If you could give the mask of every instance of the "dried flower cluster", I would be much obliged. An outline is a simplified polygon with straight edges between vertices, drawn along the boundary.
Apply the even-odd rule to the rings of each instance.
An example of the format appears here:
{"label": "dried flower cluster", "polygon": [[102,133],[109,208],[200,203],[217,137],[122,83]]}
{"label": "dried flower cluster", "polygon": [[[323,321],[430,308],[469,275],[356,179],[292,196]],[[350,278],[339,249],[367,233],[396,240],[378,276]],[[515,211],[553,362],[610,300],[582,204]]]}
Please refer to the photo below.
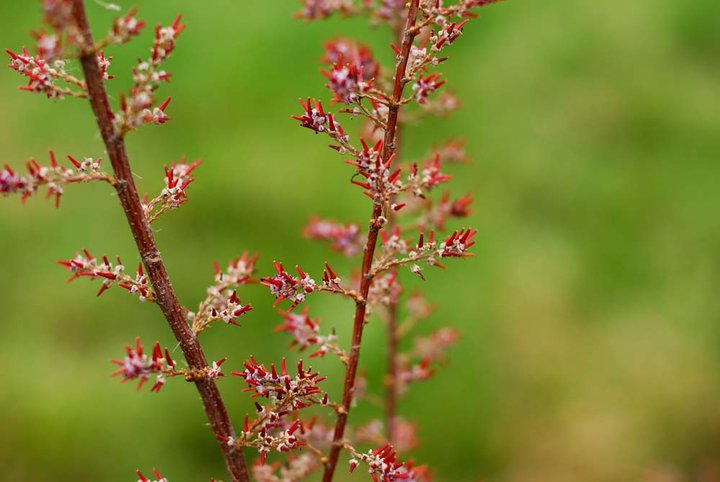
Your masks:
{"label": "dried flower cluster", "polygon": [[192,172],[200,164],[199,160],[188,165],[184,158],[180,163],[172,163],[169,167],[165,167],[165,186],[159,195],[148,201],[147,196],[143,197],[143,208],[147,217],[149,222],[153,222],[166,212],[177,208],[187,200],[186,188],[193,182]]}
{"label": "dried flower cluster", "polygon": [[328,398],[317,385],[326,379],[310,369],[304,369],[302,360],[297,363],[297,375],[291,377],[286,368],[286,359],[282,360],[279,372],[272,364],[269,369],[252,358],[244,364],[245,370],[241,372],[233,372],[232,374],[243,378],[249,387],[245,390],[253,393],[253,397],[264,397],[270,401],[265,407],[256,402],[257,418],[251,421],[246,415],[241,434],[237,439],[231,438],[221,440],[238,448],[251,447],[257,449],[261,457],[260,463],[264,464],[267,456],[271,451],[288,452],[308,445],[307,433],[304,422],[298,418],[300,410],[317,405],[329,405]]}
{"label": "dried flower cluster", "polygon": [[114,359],[112,362],[121,367],[112,374],[116,376],[122,375],[122,382],[138,379],[139,381],[137,389],[140,390],[153,374],[157,379],[151,389],[152,392],[157,392],[164,386],[167,376],[173,376],[177,374],[175,371],[176,364],[172,359],[167,349],[163,352],[157,341],[153,347],[151,356],[148,356],[144,351],[139,338],[137,338],[134,347],[130,345],[126,346],[126,356],[121,360]]}
{"label": "dried flower cluster", "polygon": [[64,193],[64,186],[71,184],[83,182],[101,181],[113,184],[115,179],[100,170],[100,159],[85,158],[81,163],[71,156],[67,157],[76,170],[59,164],[53,151],[50,151],[50,166],[43,166],[33,159],[26,163],[27,174],[20,174],[7,165],[0,171],[0,195],[19,194],[23,202],[29,197],[38,192],[41,187],[47,187],[46,198],[55,197],[55,207],[59,207],[61,197]]}
{"label": "dried flower cluster", "polygon": [[[141,262],[130,274],[120,259],[96,258],[86,250],[58,263],[71,272],[70,280],[85,278],[101,282],[98,295],[115,286],[159,306],[188,364],[181,368],[157,341],[147,354],[138,337],[122,359],[112,360],[122,381],[137,381],[138,390],[152,378],[151,392],[157,392],[172,378],[179,377],[195,385],[233,481],[283,482],[299,481],[321,470],[323,482],[334,480],[341,450],[350,455],[350,472],[364,464],[373,482],[429,482],[429,469],[402,460],[416,445],[415,425],[397,416],[399,398],[412,383],[430,378],[446,360],[445,352],[458,338],[451,328],[437,328],[424,335],[413,331],[433,314],[433,307],[419,292],[406,290],[406,275],[426,279],[425,267],[445,268],[445,259],[470,257],[476,231],[462,226],[448,231],[446,226],[469,215],[472,195],[451,198],[449,191],[438,194],[438,187],[451,181],[450,165],[467,161],[462,144],[454,139],[433,148],[423,160],[403,159],[399,132],[402,125],[429,115],[443,115],[459,104],[450,93],[437,94],[447,81],[434,69],[447,59],[445,49],[457,41],[475,9],[498,0],[459,0],[450,6],[439,0],[303,0],[298,16],[310,21],[335,15],[368,17],[373,25],[386,25],[393,32],[395,63],[384,67],[368,46],[345,38],[326,42],[322,71],[331,94],[328,104],[340,107],[335,114],[326,110],[320,99],[301,100],[302,112],[293,117],[301,126],[328,137],[332,147],[352,169],[351,183],[360,187],[372,211],[366,225],[311,217],[305,232],[307,238],[328,243],[332,252],[357,261],[357,270],[342,277],[325,261],[318,282],[298,266],[289,272],[279,260],[273,263],[275,272],[255,279],[257,257],[245,253],[222,268],[216,263],[214,280],[194,312],[179,303],[154,239],[150,223],[187,202],[187,190],[199,161],[173,163],[165,167],[164,187],[155,198],[139,197],[125,146],[126,135],[145,124],[164,124],[170,97],[159,103],[155,91],[171,77],[162,67],[185,28],[179,15],[170,25],[156,27],[149,57],[134,65],[130,93],[120,96],[119,110],[112,109],[106,87],[111,59],[103,51],[135,39],[146,25],[133,9],[115,19],[105,37],[95,42],[86,18],[84,0],[42,0],[46,30],[33,33],[37,53],[9,51],[10,67],[29,81],[20,88],[57,99],[70,96],[90,100],[113,173],[101,172],[100,159],[67,157],[72,167],[61,166],[51,151],[49,167],[31,160],[24,175],[6,165],[0,172],[0,194],[28,198],[44,187],[58,205],[66,184],[101,180],[114,187],[129,223]],[[282,321],[275,328],[291,336],[291,347],[309,351],[310,357],[337,356],[345,371],[340,402],[331,401],[325,388],[330,382],[299,360],[291,373],[284,357],[279,367],[260,364],[252,355],[234,375],[243,380],[255,401],[256,413],[235,430],[216,385],[227,357],[208,363],[198,337],[216,322],[240,326],[240,319],[254,308],[241,302],[238,290],[253,282],[268,287]],[[359,367],[364,326],[376,320],[386,324],[388,337],[385,418],[348,422],[354,405],[366,402],[366,380]],[[343,340],[310,315],[307,307],[294,311],[312,292],[339,295],[352,303],[353,334],[350,340]],[[338,114],[363,120],[356,142],[340,124]],[[70,75],[64,65],[79,60],[83,79]],[[249,468],[244,458],[248,448],[260,455]],[[168,481],[154,468],[154,482]],[[138,482],[152,482],[137,470]]]}

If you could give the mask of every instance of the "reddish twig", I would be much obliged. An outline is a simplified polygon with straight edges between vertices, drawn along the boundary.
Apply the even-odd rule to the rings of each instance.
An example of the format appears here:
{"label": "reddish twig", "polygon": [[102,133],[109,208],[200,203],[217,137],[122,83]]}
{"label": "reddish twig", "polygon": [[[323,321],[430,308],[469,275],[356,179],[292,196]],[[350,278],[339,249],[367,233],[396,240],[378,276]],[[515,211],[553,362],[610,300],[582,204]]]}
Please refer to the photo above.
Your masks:
{"label": "reddish twig", "polygon": [[[366,316],[368,295],[372,279],[370,274],[377,244],[378,233],[382,225],[381,217],[383,208],[382,202],[374,201],[369,230],[362,261],[360,294],[362,299],[356,303],[351,346],[344,384],[342,407],[338,414],[333,437],[333,443],[328,456],[323,477],[323,482],[332,482],[342,445],[346,425],[352,401],[356,378],[363,332]],[[417,32],[414,28],[419,6],[419,0],[412,0],[408,11],[407,20],[404,30],[402,46],[395,69],[392,102],[389,107],[384,139],[383,162],[389,160],[396,150],[396,136],[399,112],[404,88],[407,82],[405,75],[412,45]]]}
{"label": "reddish twig", "polygon": [[[89,99],[117,181],[115,187],[140,255],[157,296],[157,302],[182,349],[190,370],[201,372],[208,369],[208,363],[198,340],[187,322],[160,255],[151,229],[143,210],[134,181],[123,138],[113,125],[113,114],[108,98],[102,73],[98,61],[90,28],[87,19],[83,0],[73,0],[73,16],[80,33],[85,50],[81,54],[80,58],[87,85]],[[220,439],[234,437],[234,432],[222,398],[214,380],[206,377],[193,380],[201,397],[208,421],[216,437]],[[234,482],[249,481],[243,453],[228,444],[220,444],[229,471]]]}

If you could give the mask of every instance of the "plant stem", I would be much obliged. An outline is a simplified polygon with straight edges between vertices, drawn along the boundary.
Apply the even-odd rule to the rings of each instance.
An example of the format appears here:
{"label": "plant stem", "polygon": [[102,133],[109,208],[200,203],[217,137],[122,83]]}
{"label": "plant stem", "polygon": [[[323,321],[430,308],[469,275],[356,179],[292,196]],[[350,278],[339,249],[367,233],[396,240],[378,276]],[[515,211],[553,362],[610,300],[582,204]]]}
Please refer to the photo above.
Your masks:
{"label": "plant stem", "polygon": [[[342,445],[346,425],[353,398],[362,338],[366,315],[369,290],[372,280],[370,273],[377,244],[378,233],[382,226],[380,220],[383,209],[382,201],[374,201],[369,230],[362,261],[360,294],[362,298],[356,304],[350,353],[345,376],[342,404],[342,409],[338,414],[334,432],[333,441],[323,475],[323,482],[332,482]],[[393,102],[389,109],[384,140],[383,161],[387,161],[394,154],[396,147],[396,136],[399,112],[404,87],[406,83],[405,75],[412,45],[417,33],[413,30],[418,10],[419,0],[412,0],[408,11],[407,20],[404,31],[401,51],[398,58],[394,75],[394,84],[392,98]]]}
{"label": "plant stem", "polygon": [[[175,336],[191,370],[202,371],[208,367],[208,363],[197,338],[188,324],[156,245],[153,233],[143,211],[131,170],[123,137],[119,135],[113,123],[113,116],[99,64],[86,14],[83,0],[73,0],[73,16],[81,37],[81,43],[84,47],[80,59],[86,82],[91,105],[117,181],[115,187],[143,263],[157,295],[157,302]],[[234,437],[234,432],[222,398],[214,380],[203,378],[194,382],[202,400],[208,421],[216,437]],[[220,444],[232,482],[245,482],[249,481],[243,453],[225,443]]]}

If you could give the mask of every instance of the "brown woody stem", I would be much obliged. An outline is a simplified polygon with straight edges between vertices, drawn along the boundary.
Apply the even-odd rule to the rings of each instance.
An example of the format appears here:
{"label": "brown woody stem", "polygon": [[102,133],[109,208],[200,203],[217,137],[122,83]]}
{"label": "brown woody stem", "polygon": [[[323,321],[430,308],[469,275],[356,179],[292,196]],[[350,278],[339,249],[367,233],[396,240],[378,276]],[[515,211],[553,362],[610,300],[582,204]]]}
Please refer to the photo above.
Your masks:
{"label": "brown woody stem", "polygon": [[[367,301],[372,278],[370,274],[376,248],[379,231],[382,226],[380,220],[383,213],[383,206],[382,201],[374,201],[372,215],[367,239],[364,249],[361,272],[361,281],[360,294],[363,300],[356,303],[351,346],[345,377],[342,404],[343,410],[338,413],[332,444],[323,476],[323,482],[332,482],[343,443],[344,433],[353,398],[363,332],[367,309]],[[392,102],[389,109],[384,140],[383,161],[387,161],[394,154],[396,147],[396,137],[400,104],[406,82],[405,75],[412,45],[417,32],[413,29],[416,19],[420,0],[411,0],[404,31],[401,49],[395,69]]]}
{"label": "brown woody stem", "polygon": [[[157,302],[182,349],[190,370],[197,372],[204,371],[209,365],[197,338],[188,324],[156,245],[152,230],[145,216],[134,181],[124,141],[113,124],[113,115],[95,50],[91,47],[94,43],[86,14],[83,0],[73,0],[73,16],[81,38],[81,45],[86,46],[80,57],[91,105],[117,181],[115,187],[143,263],[157,295]],[[206,377],[194,381],[201,398],[208,421],[216,437],[220,439],[235,435],[222,398],[214,380]],[[232,482],[245,482],[249,481],[243,452],[225,443],[220,444]]]}

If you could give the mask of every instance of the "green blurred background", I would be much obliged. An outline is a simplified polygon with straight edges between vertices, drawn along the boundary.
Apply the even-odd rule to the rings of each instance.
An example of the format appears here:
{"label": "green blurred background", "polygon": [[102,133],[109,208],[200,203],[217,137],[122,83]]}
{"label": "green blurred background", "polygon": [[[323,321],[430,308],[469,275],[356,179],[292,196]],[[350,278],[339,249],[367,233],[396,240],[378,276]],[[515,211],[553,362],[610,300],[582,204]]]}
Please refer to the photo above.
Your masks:
{"label": "green blurred background", "polygon": [[[432,466],[439,480],[461,482],[720,481],[720,216],[720,3],[714,0],[651,0],[588,2],[510,1],[487,9],[466,30],[443,69],[464,107],[446,121],[427,121],[407,129],[405,155],[422,156],[433,141],[464,135],[474,164],[456,170],[455,192],[475,191],[477,203],[470,223],[479,229],[476,258],[432,275],[424,287],[442,309],[420,329],[426,332],[448,323],[463,333],[447,367],[431,382],[415,386],[401,408],[403,415],[419,421],[423,442],[414,457]],[[368,31],[365,21],[331,21],[306,25],[291,18],[297,1],[120,1],[124,8],[137,4],[150,24],[169,21],[180,11],[189,26],[167,68],[175,75],[161,93],[173,96],[171,124],[141,129],[128,140],[141,191],[157,192],[163,165],[184,155],[205,160],[190,191],[191,202],[157,222],[157,238],[181,299],[190,307],[200,300],[212,276],[211,263],[249,250],[261,252],[260,272],[268,273],[275,258],[318,272],[328,255],[324,247],[301,239],[301,230],[310,213],[349,221],[367,217],[367,200],[348,184],[348,168],[317,138],[290,121],[300,96],[328,96],[316,67],[323,40],[340,33],[364,40],[389,59],[387,30]],[[110,378],[109,358],[122,355],[122,345],[136,337],[174,343],[158,311],[114,289],[98,300],[95,284],[65,284],[66,273],[53,263],[85,247],[98,254],[120,255],[131,266],[137,258],[120,210],[106,185],[69,188],[60,211],[38,197],[21,206],[18,199],[3,199],[0,215],[0,481],[133,480],[133,470],[157,467],[174,482],[223,477],[222,463],[204,422],[195,390],[183,383],[170,383],[160,394],[138,393]],[[0,159],[17,167],[30,156],[45,160],[48,147],[78,156],[103,154],[91,114],[83,101],[54,102],[15,91],[20,77],[6,68],[0,72]],[[219,326],[204,335],[210,358],[229,357],[234,368],[250,353],[267,362],[281,358],[289,338],[270,332],[278,320],[266,291],[252,286],[241,297],[257,306],[240,329]],[[0,47],[18,49],[41,18],[35,2],[0,1]],[[150,31],[127,47],[113,50],[114,92],[127,87],[132,60],[148,51]],[[370,324],[362,363],[376,389],[384,367],[382,326]],[[340,301],[315,299],[312,311],[347,339],[350,307]],[[221,382],[236,421],[250,407],[237,380]],[[95,32],[107,30],[113,14],[88,1]],[[336,378],[340,373],[335,360],[322,360],[319,367]],[[373,415],[373,409],[358,409],[356,420]],[[329,259],[340,268],[350,267],[333,254]],[[351,480],[367,479],[359,470]]]}

